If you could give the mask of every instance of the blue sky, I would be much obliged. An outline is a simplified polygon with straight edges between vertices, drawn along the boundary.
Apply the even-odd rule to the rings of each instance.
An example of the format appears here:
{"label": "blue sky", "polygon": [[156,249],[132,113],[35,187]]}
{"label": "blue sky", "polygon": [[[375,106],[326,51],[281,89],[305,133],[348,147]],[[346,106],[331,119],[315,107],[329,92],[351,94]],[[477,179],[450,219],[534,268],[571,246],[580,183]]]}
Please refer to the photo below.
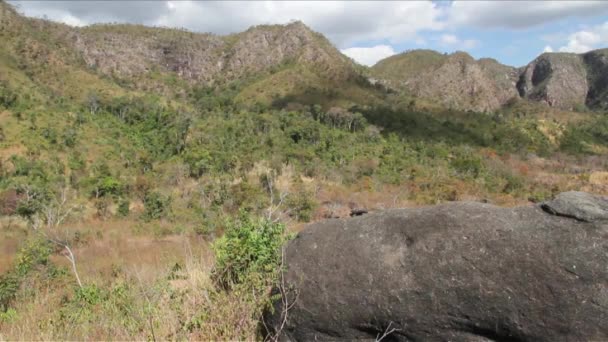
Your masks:
{"label": "blue sky", "polygon": [[[424,38],[423,42],[408,41],[392,45],[387,41],[378,43],[391,45],[393,49],[398,52],[411,49],[427,48],[443,52],[451,52],[458,49],[466,51],[476,58],[490,57],[496,59],[505,64],[516,66],[525,65],[535,58],[548,47],[555,52],[567,46],[570,41],[569,37],[573,34],[581,32],[597,32],[593,28],[599,27],[608,22],[608,15],[598,15],[593,17],[582,18],[566,18],[523,29],[493,28],[484,29],[467,27],[458,28],[448,33],[463,40],[467,39],[475,42],[468,45],[462,44],[447,44],[440,38],[447,33],[431,32],[421,33],[420,36]],[[608,37],[604,36],[599,43],[589,47],[594,48],[608,47]],[[568,52],[585,52],[585,48],[580,50],[574,49],[562,49]],[[368,42],[368,46],[374,46],[373,42]]]}
{"label": "blue sky", "polygon": [[76,26],[80,26],[103,22],[122,22],[143,24],[153,26],[179,27],[194,31],[224,34],[242,31],[253,25],[266,24],[283,24],[295,20],[301,20],[313,29],[326,35],[338,48],[361,64],[370,65],[382,58],[411,49],[432,49],[443,52],[465,51],[477,58],[492,57],[507,65],[523,66],[544,51],[582,52],[608,46],[608,1],[434,1],[358,1],[354,2],[332,1],[224,1],[212,2],[178,1],[10,1],[25,15],[47,18]]}

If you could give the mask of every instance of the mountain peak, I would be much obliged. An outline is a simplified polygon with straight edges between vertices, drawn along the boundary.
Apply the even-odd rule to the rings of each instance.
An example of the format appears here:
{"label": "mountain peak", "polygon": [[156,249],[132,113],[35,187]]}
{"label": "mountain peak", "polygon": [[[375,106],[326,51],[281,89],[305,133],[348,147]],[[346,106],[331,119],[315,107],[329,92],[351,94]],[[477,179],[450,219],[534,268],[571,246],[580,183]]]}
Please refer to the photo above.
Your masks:
{"label": "mountain peak", "polygon": [[382,60],[372,67],[372,74],[377,78],[387,80],[390,86],[402,89],[419,97],[441,102],[443,106],[458,109],[470,109],[478,111],[490,111],[498,109],[512,98],[518,96],[514,86],[517,78],[514,68],[491,62],[487,60],[477,61],[468,53],[461,51],[457,51],[448,55],[431,50],[413,50]]}

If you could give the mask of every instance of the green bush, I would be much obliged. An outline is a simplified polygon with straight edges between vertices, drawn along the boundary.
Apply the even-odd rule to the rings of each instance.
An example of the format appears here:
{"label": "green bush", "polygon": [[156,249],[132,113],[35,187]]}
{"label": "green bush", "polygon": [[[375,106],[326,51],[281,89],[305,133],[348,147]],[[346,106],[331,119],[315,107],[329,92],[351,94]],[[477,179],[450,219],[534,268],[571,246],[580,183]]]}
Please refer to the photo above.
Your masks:
{"label": "green bush", "polygon": [[9,108],[13,107],[16,103],[18,99],[17,95],[11,90],[6,82],[0,82],[0,107]]}
{"label": "green bush", "polygon": [[77,133],[74,129],[70,128],[70,129],[65,130],[62,135],[62,138],[65,146],[71,148],[76,146],[77,137]]}
{"label": "green bush", "polygon": [[307,191],[299,191],[295,193],[288,196],[286,203],[287,207],[291,209],[290,215],[294,217],[299,221],[304,222],[309,222],[311,219],[317,204],[314,199],[314,195]]}
{"label": "green bush", "polygon": [[121,199],[118,205],[117,212],[117,214],[121,217],[126,217],[129,215],[129,211],[130,201],[127,199]]}
{"label": "green bush", "polygon": [[484,166],[482,161],[480,157],[471,154],[465,155],[459,156],[453,159],[451,163],[452,168],[456,170],[459,174],[466,177],[469,176],[474,178],[479,177],[484,170]]}
{"label": "green bush", "polygon": [[8,310],[11,301],[13,300],[23,281],[33,269],[35,266],[48,264],[50,255],[52,250],[48,242],[43,239],[32,239],[27,241],[25,245],[20,250],[17,255],[13,269],[0,276],[0,312]]}
{"label": "green bush", "polygon": [[97,193],[98,197],[105,196],[117,196],[121,194],[123,187],[120,181],[112,176],[107,176],[109,177],[105,177],[98,182],[97,189]]}
{"label": "green bush", "polygon": [[242,211],[240,217],[233,221],[228,222],[224,235],[213,244],[216,261],[215,269],[212,276],[216,283],[222,287],[229,289],[236,285],[245,283],[254,284],[262,284],[272,280],[281,263],[282,246],[286,242],[285,225],[259,218],[255,218]]}
{"label": "green bush", "polygon": [[144,211],[142,215],[142,218],[147,221],[164,218],[169,213],[171,200],[170,196],[165,196],[157,192],[150,192],[145,195],[144,200]]}
{"label": "green bush", "polygon": [[4,322],[8,322],[9,323],[14,321],[17,319],[18,315],[16,310],[12,308],[8,308],[5,312],[0,311],[0,323]]}

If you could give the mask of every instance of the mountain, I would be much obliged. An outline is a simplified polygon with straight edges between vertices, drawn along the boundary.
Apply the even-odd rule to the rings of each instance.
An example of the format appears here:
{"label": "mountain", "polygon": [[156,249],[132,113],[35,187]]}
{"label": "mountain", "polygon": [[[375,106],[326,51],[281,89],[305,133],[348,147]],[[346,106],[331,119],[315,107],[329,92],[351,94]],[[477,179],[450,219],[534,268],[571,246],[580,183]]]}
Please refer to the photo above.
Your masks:
{"label": "mountain", "polygon": [[427,99],[433,99],[441,102],[442,106],[458,109],[469,109],[479,111],[492,111],[500,108],[510,100],[518,95],[515,86],[517,79],[517,73],[515,69],[501,64],[492,59],[484,59],[477,61],[464,52],[458,52],[448,55],[428,50],[416,50],[387,58],[379,62],[371,68],[371,73],[378,79],[385,80],[385,84],[408,92],[415,96]]}
{"label": "mountain", "polygon": [[82,28],[75,28],[45,20],[26,18],[20,15],[9,5],[1,3],[0,33],[3,37],[4,65],[21,64],[16,70],[28,70],[31,74],[29,78],[61,95],[81,98],[95,88],[101,92],[111,92],[116,85],[129,90],[149,91],[172,96],[183,94],[193,87],[238,87],[235,100],[245,103],[269,103],[289,97],[293,100],[320,102],[352,103],[375,96],[361,74],[361,68],[341,53],[322,35],[313,31],[300,21],[284,25],[265,25],[253,27],[241,33],[224,36],[164,28],[152,28],[139,25],[94,25]]}
{"label": "mountain", "polygon": [[[571,111],[600,110],[608,108],[608,50],[599,50],[580,55],[567,53],[544,53],[522,69],[507,66],[488,58],[476,60],[465,52],[456,52],[448,55],[429,50],[414,50],[386,58],[367,70],[341,53],[325,37],[298,21],[283,25],[263,25],[253,27],[244,32],[223,36],[175,29],[146,27],[139,25],[95,25],[77,28],[44,20],[22,17],[11,6],[0,2],[0,49],[0,77],[8,86],[18,88],[26,85],[41,97],[52,98],[59,96],[84,101],[93,94],[111,97],[138,92],[153,93],[172,99],[185,98],[189,93],[203,89],[229,94],[231,101],[249,106],[260,104],[282,107],[294,103],[309,105],[322,103],[323,107],[380,104],[388,98],[386,88],[409,98],[416,98],[435,107],[484,112],[493,112],[520,100],[539,103],[561,110]],[[385,87],[372,86],[377,82]]]}
{"label": "mountain", "polygon": [[590,51],[584,54],[564,53],[544,53],[529,64],[524,68],[517,86],[521,96],[532,100],[541,102],[553,107],[575,109],[587,107],[591,109],[608,109],[608,49]]}
{"label": "mountain", "polygon": [[418,50],[410,51],[381,60],[371,68],[370,73],[375,80],[388,86],[421,98],[440,102],[442,106],[464,110],[487,111],[495,111],[519,98],[542,103],[558,109],[579,111],[587,109],[598,110],[606,109],[608,102],[608,48],[583,54],[565,53],[544,53],[526,66],[520,69],[500,64],[495,60],[487,58],[476,60],[466,53],[458,52],[448,55],[428,50]]}

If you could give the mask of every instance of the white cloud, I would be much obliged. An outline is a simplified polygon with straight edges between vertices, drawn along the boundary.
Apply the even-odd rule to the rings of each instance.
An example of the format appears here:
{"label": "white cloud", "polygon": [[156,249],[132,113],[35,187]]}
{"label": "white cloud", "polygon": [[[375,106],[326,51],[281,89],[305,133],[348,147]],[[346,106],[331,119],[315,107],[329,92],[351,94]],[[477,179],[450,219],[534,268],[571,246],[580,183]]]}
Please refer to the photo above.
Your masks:
{"label": "white cloud", "polygon": [[554,52],[553,48],[551,46],[547,45],[543,50],[543,53],[550,53]]}
{"label": "white cloud", "polygon": [[457,44],[461,41],[454,35],[450,34],[445,34],[440,37],[440,41],[444,44],[453,45],[453,44]]}
{"label": "white cloud", "polygon": [[107,22],[126,22],[175,27],[182,27],[194,31],[224,34],[242,31],[253,25],[266,24],[283,24],[294,20],[301,20],[313,29],[322,33],[340,47],[352,46],[357,43],[374,41],[402,42],[418,38],[417,33],[427,30],[435,31],[443,29],[445,25],[442,20],[446,10],[445,6],[439,6],[430,1],[408,2],[384,1],[358,1],[354,2],[336,1],[219,1],[201,2],[197,1],[27,1],[10,1],[19,5],[25,14],[38,16],[45,13],[52,19],[66,22],[69,15],[86,23]]}
{"label": "white cloud", "polygon": [[475,1],[455,1],[449,9],[448,20],[452,25],[469,25],[482,27],[525,28],[568,17],[588,17],[608,14],[608,1],[487,1],[483,2]]}
{"label": "white cloud", "polygon": [[[8,0],[27,15],[40,17],[44,15],[51,19],[75,26],[104,22],[124,22],[158,26],[179,27],[194,31],[225,34],[243,31],[252,25],[269,24],[284,24],[294,20],[301,20],[313,29],[325,35],[340,48],[352,48],[352,53],[358,56],[371,56],[375,54],[388,53],[387,50],[356,50],[363,46],[384,44],[389,45],[412,43],[420,46],[434,43],[450,49],[470,50],[482,44],[478,40],[461,38],[452,33],[464,28],[492,28],[523,29],[569,17],[586,18],[608,15],[608,1],[466,1],[442,2],[420,1],[201,1],[174,0],[170,1],[24,1]],[[541,37],[548,46],[559,47],[554,50],[580,52],[606,44],[605,33],[598,32],[596,28],[586,28],[569,36],[559,33],[549,33]],[[366,58],[364,63],[368,63],[373,57],[359,57]]]}
{"label": "white cloud", "polygon": [[472,49],[478,46],[481,43],[477,40],[469,39],[462,40],[455,35],[451,34],[444,34],[439,37],[439,41],[441,45],[468,50],[466,49]]}
{"label": "white cloud", "polygon": [[608,45],[608,21],[603,24],[573,33],[568,37],[567,44],[559,48],[559,51],[564,52],[568,52],[583,53],[597,48],[604,47],[601,45]]}
{"label": "white cloud", "polygon": [[378,45],[371,47],[355,47],[341,50],[342,53],[350,57],[354,60],[360,64],[364,65],[371,66],[375,64],[380,60],[396,54],[396,53],[392,47],[387,45]]}

